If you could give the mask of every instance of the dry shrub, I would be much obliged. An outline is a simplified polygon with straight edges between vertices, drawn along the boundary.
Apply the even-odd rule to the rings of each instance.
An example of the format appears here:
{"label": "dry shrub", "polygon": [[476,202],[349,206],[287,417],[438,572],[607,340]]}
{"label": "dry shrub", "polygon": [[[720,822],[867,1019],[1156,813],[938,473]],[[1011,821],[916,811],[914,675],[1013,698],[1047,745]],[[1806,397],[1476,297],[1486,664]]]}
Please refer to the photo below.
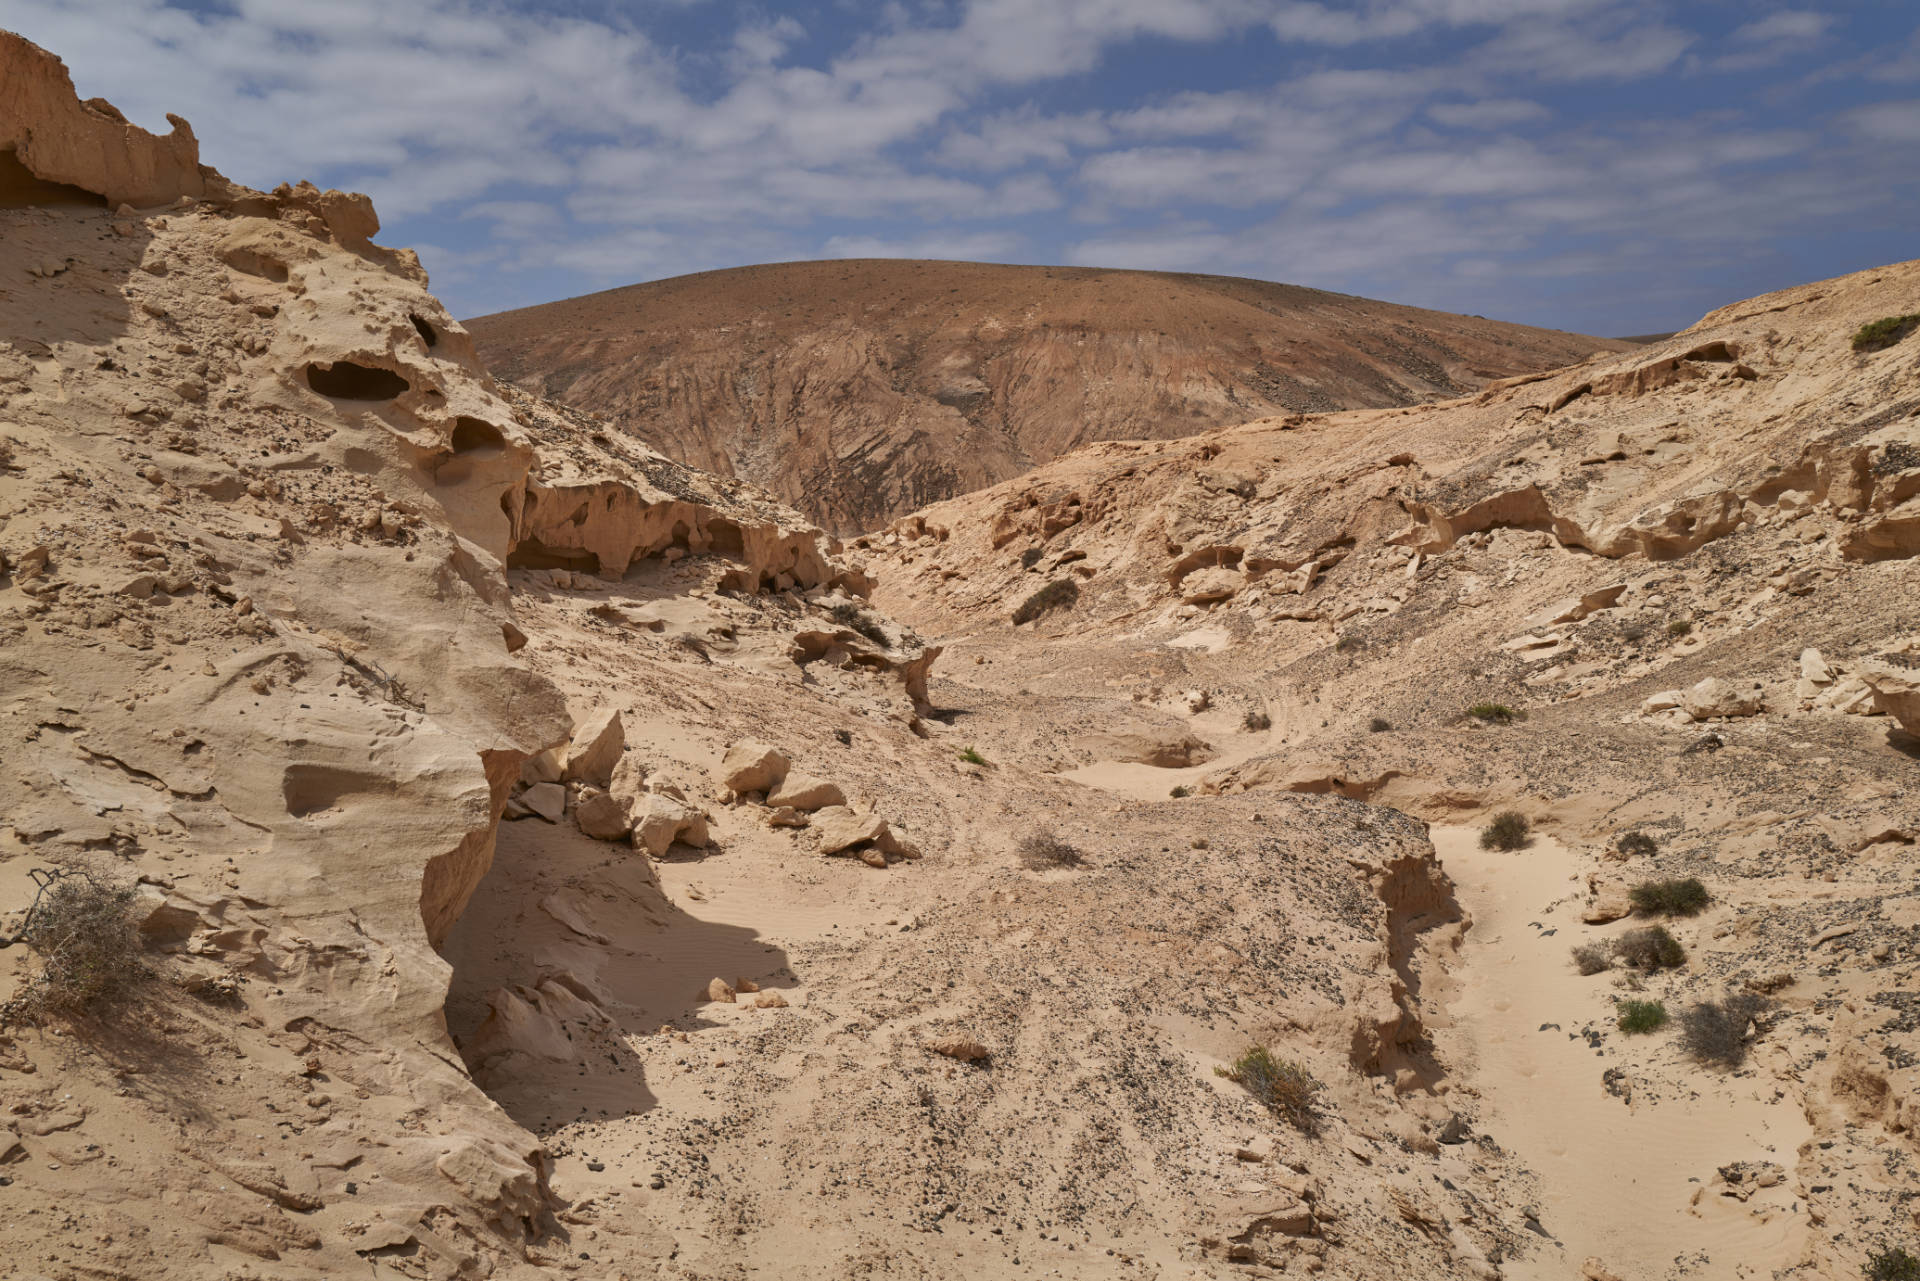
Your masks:
{"label": "dry shrub", "polygon": [[1523,815],[1513,810],[1497,814],[1481,832],[1479,840],[1481,848],[1508,851],[1517,850],[1525,847],[1529,843],[1530,821]]}
{"label": "dry shrub", "polygon": [[1644,915],[1674,915],[1693,916],[1703,910],[1709,901],[1709,894],[1703,883],[1696,878],[1686,878],[1643,882],[1631,888],[1630,897],[1635,911]]}
{"label": "dry shrub", "polygon": [[1651,856],[1657,852],[1658,847],[1654,838],[1644,832],[1631,832],[1620,835],[1616,843],[1616,848],[1623,856]]}
{"label": "dry shrub", "polygon": [[1215,1068],[1216,1074],[1240,1085],[1259,1102],[1304,1133],[1311,1134],[1318,1129],[1317,1094],[1323,1087],[1306,1069],[1294,1062],[1276,1058],[1265,1045],[1253,1045],[1228,1066]]}
{"label": "dry shrub", "polygon": [[1577,945],[1572,948],[1572,956],[1580,974],[1589,976],[1612,969],[1612,949],[1605,941]]}
{"label": "dry shrub", "polygon": [[1271,728],[1271,720],[1268,714],[1263,711],[1251,710],[1246,713],[1243,722],[1243,728],[1249,731],[1265,731]]}
{"label": "dry shrub", "polygon": [[1055,868],[1074,868],[1084,865],[1085,859],[1078,849],[1050,832],[1043,831],[1031,834],[1021,839],[1017,848],[1022,864],[1030,870],[1045,870]]}
{"label": "dry shrub", "polygon": [[40,972],[0,1012],[0,1026],[16,1020],[32,1020],[47,1015],[76,1015],[114,1003],[126,995],[146,974],[140,937],[131,911],[136,889],[86,869],[61,870],[38,900],[19,938],[40,958]]}
{"label": "dry shrub", "polygon": [[1013,613],[1012,622],[1016,625],[1027,623],[1054,609],[1071,607],[1078,600],[1079,590],[1078,585],[1070,579],[1060,579],[1051,581],[1030,595]]}
{"label": "dry shrub", "polygon": [[1863,1268],[1863,1275],[1867,1281],[1920,1281],[1920,1259],[1901,1247],[1887,1247],[1870,1256]]}
{"label": "dry shrub", "polygon": [[882,646],[891,646],[891,640],[878,622],[857,605],[849,602],[840,602],[832,606],[829,612],[832,618],[841,625]]}
{"label": "dry shrub", "polygon": [[1656,925],[1629,930],[1614,943],[1614,955],[1622,964],[1650,973],[1683,965],[1686,960],[1685,948],[1662,926]]}
{"label": "dry shrub", "polygon": [[1728,995],[1720,1000],[1694,1004],[1681,1014],[1680,1046],[1692,1057],[1700,1062],[1730,1069],[1739,1067],[1745,1060],[1747,1052],[1747,1030],[1750,1023],[1771,1005],[1767,999],[1752,993],[1741,992]]}

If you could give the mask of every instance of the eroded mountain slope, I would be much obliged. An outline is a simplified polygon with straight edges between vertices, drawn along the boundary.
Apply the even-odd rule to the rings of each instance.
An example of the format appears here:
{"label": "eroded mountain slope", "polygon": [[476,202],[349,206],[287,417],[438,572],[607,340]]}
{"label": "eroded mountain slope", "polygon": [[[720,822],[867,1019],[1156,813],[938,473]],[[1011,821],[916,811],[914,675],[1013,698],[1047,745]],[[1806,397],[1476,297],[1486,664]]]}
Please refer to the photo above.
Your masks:
{"label": "eroded mountain slope", "polygon": [[470,324],[486,359],[503,376],[569,405],[593,411],[680,461],[757,482],[832,530],[859,532],[926,504],[1006,479],[1092,440],[1178,437],[1279,412],[1404,405],[1479,387],[1491,379],[1559,366],[1621,343],[1263,282],[1222,277],[1076,268],[882,260],[790,263],[702,273],[474,319]]}

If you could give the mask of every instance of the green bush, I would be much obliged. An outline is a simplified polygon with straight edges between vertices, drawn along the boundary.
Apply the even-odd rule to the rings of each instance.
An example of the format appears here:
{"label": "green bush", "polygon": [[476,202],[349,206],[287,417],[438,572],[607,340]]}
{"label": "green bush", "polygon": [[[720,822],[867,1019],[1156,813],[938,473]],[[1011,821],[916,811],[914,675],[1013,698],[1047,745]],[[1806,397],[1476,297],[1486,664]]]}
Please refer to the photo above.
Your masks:
{"label": "green bush", "polygon": [[1867,1281],[1920,1281],[1920,1259],[1901,1247],[1888,1247],[1870,1256],[1863,1268],[1863,1275]]}
{"label": "green bush", "polygon": [[1603,941],[1577,945],[1571,949],[1572,957],[1580,974],[1589,976],[1612,969],[1612,950],[1611,945]]}
{"label": "green bush", "polygon": [[1524,714],[1502,703],[1481,702],[1472,705],[1467,710],[1467,715],[1485,723],[1507,725],[1518,719],[1524,719]]}
{"label": "green bush", "polygon": [[1764,996],[1744,992],[1731,994],[1720,1000],[1696,1003],[1681,1014],[1680,1046],[1697,1061],[1730,1069],[1740,1067],[1748,1053],[1746,1035],[1749,1024],[1772,1004]]}
{"label": "green bush", "polygon": [[1668,1023],[1668,1014],[1663,1002],[1656,1000],[1644,1000],[1630,999],[1620,1003],[1618,1007],[1618,1027],[1627,1034],[1642,1034],[1652,1032]]}
{"label": "green bush", "polygon": [[1630,897],[1635,911],[1644,915],[1670,915],[1693,916],[1703,910],[1709,901],[1709,894],[1703,883],[1696,878],[1686,878],[1643,882],[1630,888]]}
{"label": "green bush", "polygon": [[1253,1045],[1228,1066],[1215,1068],[1215,1073],[1240,1085],[1259,1102],[1304,1133],[1312,1134],[1317,1128],[1316,1094],[1323,1087],[1308,1071],[1296,1063],[1276,1058],[1264,1045]]}
{"label": "green bush", "polygon": [[73,869],[59,873],[40,898],[19,938],[40,958],[40,969],[26,987],[0,1010],[0,1027],[15,1019],[33,1020],[45,1014],[74,1015],[116,1002],[146,976],[141,941],[131,911],[136,889],[90,871]]}
{"label": "green bush", "polygon": [[1377,716],[1367,722],[1367,734],[1383,734],[1393,728],[1393,722],[1382,716]]}
{"label": "green bush", "polygon": [[1336,652],[1345,653],[1350,652],[1364,648],[1365,643],[1363,639],[1356,634],[1350,632],[1339,635],[1335,643],[1334,648]]}
{"label": "green bush", "polygon": [[1686,956],[1684,948],[1664,927],[1656,925],[1629,930],[1614,943],[1614,955],[1622,964],[1650,973],[1665,969],[1677,968],[1685,964]]}
{"label": "green bush", "polygon": [[1176,787],[1171,791],[1166,794],[1177,801],[1184,797],[1194,795],[1184,787]]}
{"label": "green bush", "polygon": [[1269,730],[1272,724],[1269,715],[1263,711],[1251,710],[1245,714],[1243,721],[1243,728],[1249,731],[1257,732]]}
{"label": "green bush", "polygon": [[971,764],[985,766],[988,762],[972,745],[958,751],[958,757],[961,761]]}
{"label": "green bush", "polygon": [[1508,851],[1524,848],[1530,841],[1530,822],[1525,816],[1511,810],[1496,815],[1480,833],[1479,841],[1481,848]]}
{"label": "green bush", "polygon": [[1853,334],[1851,342],[1853,350],[1860,352],[1877,350],[1894,345],[1920,324],[1920,313],[1885,317],[1865,324]]}
{"label": "green bush", "polygon": [[1658,846],[1654,838],[1644,832],[1631,832],[1620,835],[1616,843],[1616,847],[1620,853],[1630,856],[1650,856],[1657,852]]}
{"label": "green bush", "polygon": [[1035,620],[1053,609],[1070,607],[1078,601],[1079,587],[1072,579],[1058,579],[1049,582],[1030,595],[1012,614],[1012,623],[1019,625]]}
{"label": "green bush", "polygon": [[1667,624],[1667,632],[1669,636],[1677,638],[1689,635],[1693,629],[1691,621],[1684,619],[1674,619]]}

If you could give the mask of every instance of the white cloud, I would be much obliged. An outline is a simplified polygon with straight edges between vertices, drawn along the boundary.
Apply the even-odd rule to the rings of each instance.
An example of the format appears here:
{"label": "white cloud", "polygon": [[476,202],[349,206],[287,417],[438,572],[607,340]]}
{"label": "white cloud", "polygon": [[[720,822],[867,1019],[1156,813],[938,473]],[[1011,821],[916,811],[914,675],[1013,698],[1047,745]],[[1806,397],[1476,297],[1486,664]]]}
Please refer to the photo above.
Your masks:
{"label": "white cloud", "polygon": [[821,245],[820,256],[832,258],[899,258],[988,261],[1005,260],[1018,252],[1022,242],[1019,236],[1009,232],[937,233],[906,239],[894,239],[872,236],[846,235],[830,237]]}
{"label": "white cloud", "polygon": [[1549,119],[1553,113],[1540,103],[1520,99],[1484,99],[1476,102],[1435,104],[1427,109],[1427,115],[1441,124],[1464,129],[1497,129]]}

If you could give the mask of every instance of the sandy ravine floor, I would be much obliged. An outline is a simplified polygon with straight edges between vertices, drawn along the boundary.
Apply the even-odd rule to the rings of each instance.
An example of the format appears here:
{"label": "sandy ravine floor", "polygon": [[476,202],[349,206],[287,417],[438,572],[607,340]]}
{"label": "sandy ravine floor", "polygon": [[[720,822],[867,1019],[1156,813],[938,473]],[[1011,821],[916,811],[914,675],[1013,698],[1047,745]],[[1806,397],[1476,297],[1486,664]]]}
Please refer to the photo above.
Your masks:
{"label": "sandy ravine floor", "polygon": [[[1787,1179],[1742,1203],[1719,1195],[1711,1182],[1717,1168],[1737,1161],[1774,1162],[1790,1170],[1809,1129],[1792,1103],[1753,1077],[1723,1076],[1684,1061],[1672,1043],[1672,1029],[1629,1039],[1616,1028],[1613,1010],[1618,972],[1582,977],[1569,959],[1574,944],[1624,931],[1632,921],[1590,927],[1580,921],[1583,894],[1574,854],[1541,834],[1517,853],[1481,850],[1474,828],[1435,826],[1431,838],[1473,921],[1444,997],[1451,1026],[1435,1031],[1440,1054],[1481,1091],[1484,1130],[1538,1175],[1541,1249],[1502,1265],[1510,1281],[1560,1281],[1594,1257],[1628,1281],[1674,1274],[1702,1278],[1766,1277],[1799,1258],[1806,1221]],[[1610,1091],[1602,1076],[1610,1068],[1624,1071],[1623,1096]]]}

